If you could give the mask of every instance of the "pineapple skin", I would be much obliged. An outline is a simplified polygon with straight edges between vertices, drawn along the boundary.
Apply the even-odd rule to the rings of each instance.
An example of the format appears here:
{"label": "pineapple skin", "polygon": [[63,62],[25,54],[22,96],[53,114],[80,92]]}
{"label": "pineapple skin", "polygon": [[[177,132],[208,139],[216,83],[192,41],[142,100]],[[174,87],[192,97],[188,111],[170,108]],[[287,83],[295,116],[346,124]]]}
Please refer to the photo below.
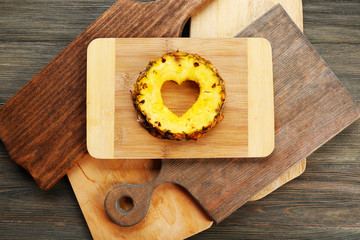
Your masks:
{"label": "pineapple skin", "polygon": [[[181,141],[186,140],[196,140],[202,136],[205,133],[209,131],[224,118],[224,106],[226,97],[225,88],[225,83],[215,66],[209,61],[196,54],[193,54],[181,52],[170,52],[172,53],[167,53],[157,59],[150,61],[145,70],[141,72],[135,84],[134,89],[132,92],[132,98],[134,107],[137,112],[137,121],[153,136],[158,138]],[[141,99],[142,93],[141,94],[144,84],[143,80],[146,78],[150,71],[153,71],[153,66],[159,64],[164,63],[164,60],[175,59],[177,63],[181,58],[186,59],[194,59],[194,67],[204,66],[212,72],[213,76],[212,80],[215,80],[217,84],[216,87],[219,88],[218,96],[220,100],[215,110],[214,115],[209,121],[208,124],[205,124],[191,131],[185,131],[177,132],[171,129],[163,129],[157,122],[153,123],[143,107],[144,100]],[[198,82],[200,89],[202,85]],[[159,86],[160,90],[161,86]]]}

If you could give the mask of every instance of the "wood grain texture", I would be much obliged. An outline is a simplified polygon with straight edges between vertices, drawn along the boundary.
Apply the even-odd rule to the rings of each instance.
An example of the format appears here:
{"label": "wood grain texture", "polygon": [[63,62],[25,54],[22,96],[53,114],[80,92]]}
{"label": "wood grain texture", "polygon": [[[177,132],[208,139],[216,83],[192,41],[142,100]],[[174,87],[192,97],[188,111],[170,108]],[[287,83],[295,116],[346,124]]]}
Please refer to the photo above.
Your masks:
{"label": "wood grain texture", "polygon": [[0,137],[7,148],[12,160],[30,172],[41,189],[48,189],[56,183],[76,161],[87,155],[85,144],[85,95],[86,49],[91,40],[101,37],[169,37],[179,36],[186,21],[193,12],[206,2],[206,0],[187,1],[163,0],[147,3],[137,2],[129,0],[119,0],[83,32],[0,109]]}
{"label": "wood grain texture", "polygon": [[[302,0],[290,1],[285,0],[275,1],[271,0],[267,1],[263,1],[253,0],[249,1],[227,0],[213,0],[204,8],[193,16],[191,20],[190,37],[212,37],[227,38],[232,37],[247,26],[253,21],[271,8],[277,3],[281,3],[287,12],[301,30],[303,30]],[[299,176],[305,171],[306,163],[306,159],[305,159],[293,167],[264,189],[250,200],[257,200],[267,195],[287,182]],[[238,13],[239,9],[241,9],[241,14]]]}
{"label": "wood grain texture", "polygon": [[264,188],[249,200],[252,201],[256,201],[262,198],[263,198],[274,191],[278,188],[282,186],[286,183],[294,179],[304,173],[306,168],[306,159],[303,159],[303,160],[296,164],[283,174],[274,181]]}
{"label": "wood grain texture", "polygon": [[[248,72],[248,157],[266,157],[270,155],[274,148],[274,129],[275,125],[273,116],[274,112],[274,97],[273,93],[274,89],[273,84],[272,53],[270,43],[265,39],[260,39],[263,41],[252,41],[255,39],[247,39],[248,45],[247,43],[248,56],[247,60]],[[270,67],[267,62],[271,62]]]}
{"label": "wood grain texture", "polygon": [[[317,239],[359,239],[360,234],[359,221],[360,196],[359,191],[360,122],[358,120],[308,157],[307,171],[301,176],[260,201],[248,203],[219,224],[206,231],[189,239],[302,239],[306,238]],[[0,104],[3,104],[48,62],[62,50],[67,44],[112,3],[111,1],[56,1],[15,1],[0,1]],[[25,239],[31,237],[35,239],[92,239],[68,181],[64,178],[48,192],[40,191],[29,174],[10,161],[6,150],[0,141],[0,235],[5,239]],[[360,95],[359,53],[360,49],[359,38],[360,3],[354,0],[340,1],[319,0],[313,1],[305,0],[304,8],[305,33],[315,47],[359,103]],[[163,189],[158,189],[153,197],[162,193]],[[27,20],[30,14],[33,21]]]}
{"label": "wood grain texture", "polygon": [[[111,221],[104,210],[104,201],[107,193],[114,187],[122,183],[128,183],[139,184],[148,182],[155,178],[161,164],[159,160],[147,161],[137,159],[127,160],[100,160],[94,159],[89,156],[76,164],[68,174],[69,179],[74,190],[92,235],[93,239],[183,239],[211,226],[212,222],[197,204],[194,204],[192,197],[187,194],[178,186],[170,184],[166,184],[157,189],[153,197],[153,201],[149,209],[149,213],[141,223],[132,227],[120,227]],[[118,169],[126,169],[126,174]]]}
{"label": "wood grain texture", "polygon": [[[113,159],[114,147],[114,133],[115,117],[115,80],[116,58],[116,50],[115,39],[98,39],[89,44],[87,52],[87,75],[86,100],[87,108],[86,113],[87,125],[86,143],[87,149],[99,148],[103,151],[112,154],[108,157]],[[100,49],[100,47],[94,48],[94,44],[100,41],[105,42]],[[90,81],[94,78],[99,81]],[[93,99],[95,95],[97,99]],[[88,132],[90,128],[92,132]],[[90,108],[87,106],[93,106]]]}
{"label": "wood grain texture", "polygon": [[[249,0],[213,0],[201,11],[195,14],[192,18],[190,33],[190,37],[211,37],[215,38],[232,37],[237,34],[264,13],[269,10],[275,5],[279,3],[283,6],[293,20],[297,23],[299,28],[303,31],[303,25],[302,2],[301,0],[255,0],[247,1]],[[201,21],[202,18],[205,18],[209,21]],[[239,14],[239,9],[241,9],[241,13]],[[231,22],[231,24],[227,23]]]}
{"label": "wood grain texture", "polygon": [[[110,201],[129,194],[138,205],[128,212],[111,211],[111,217],[121,224],[131,224],[131,220],[127,219],[127,215],[137,216],[136,220],[144,217],[153,190],[162,183],[172,182],[183,186],[198,200],[201,205],[216,222],[220,222],[236,209],[240,207],[253,196],[323,144],[360,117],[360,109],[357,104],[319,55],[307,39],[281,6],[277,6],[250,25],[240,33],[237,37],[262,37],[269,40],[273,48],[274,68],[275,106],[276,146],[274,151],[269,157],[261,159],[234,159],[172,160],[164,159],[159,176],[148,184],[140,185],[124,185],[114,188],[108,195],[110,200],[107,204],[114,205],[116,201]],[[191,174],[196,172],[196,176]],[[142,199],[139,203],[137,199]]]}
{"label": "wood grain texture", "polygon": [[[158,234],[152,235],[154,231],[158,232],[157,226],[162,226],[163,232],[171,232],[172,237],[182,236],[186,237],[194,234],[194,232],[202,231],[210,227],[212,223],[205,215],[191,209],[198,205],[193,201],[188,203],[185,209],[182,201],[183,197],[179,196],[179,192],[175,186],[167,184],[158,188],[153,196],[147,217],[139,224],[135,226],[125,228],[112,226],[115,225],[107,219],[102,211],[93,211],[93,208],[99,209],[103,209],[103,201],[99,201],[99,198],[95,197],[99,185],[105,188],[112,185],[114,181],[118,184],[122,183],[125,176],[128,183],[140,183],[150,181],[144,176],[153,174],[155,176],[154,169],[150,167],[157,164],[146,160],[126,161],[126,164],[119,165],[119,162],[112,160],[102,160],[101,162],[106,165],[107,172],[103,176],[101,181],[91,181],[86,178],[99,179],[99,172],[97,168],[99,163],[96,159],[89,158],[85,161],[79,161],[68,174],[71,183],[92,235],[96,239],[105,236],[112,238],[121,235],[130,238],[134,236],[139,237],[147,237],[152,236],[156,239],[162,238],[167,239],[169,235],[162,236]],[[168,211],[168,205],[174,206],[183,211]],[[167,212],[167,216],[152,218],[160,212]],[[134,171],[141,162],[143,167],[141,173]],[[198,17],[196,21],[208,21],[208,19]],[[186,226],[178,219],[185,219],[188,224]],[[86,175],[78,169],[80,168],[86,168]],[[229,27],[236,25],[229,21]],[[252,9],[258,11],[265,12],[265,10],[259,9]],[[88,181],[78,181],[79,178],[84,179]],[[175,219],[176,221],[168,221],[168,219]],[[205,36],[210,33],[202,32]],[[104,194],[100,199],[105,199]],[[136,181],[131,181],[132,177]],[[99,218],[103,222],[98,222]],[[169,88],[166,90],[174,90]],[[170,96],[175,95],[170,93]],[[165,94],[170,92],[166,91]]]}
{"label": "wood grain texture", "polygon": [[[87,106],[87,147],[89,152],[93,157],[102,159],[111,158],[129,159],[200,158],[264,157],[269,155],[274,148],[274,115],[272,62],[271,47],[267,39],[196,39],[192,38],[172,39],[168,38],[136,39],[120,39],[97,39],[90,44],[88,51]],[[136,121],[137,117],[130,94],[139,75],[139,69],[144,69],[150,60],[169,52],[177,51],[195,53],[212,62],[219,72],[226,85],[226,102],[224,110],[224,119],[212,130],[196,141],[170,141],[153,137]],[[169,103],[176,106],[177,102],[183,102],[183,99],[171,98]],[[192,97],[188,94],[185,99]],[[231,131],[232,137],[228,138]]]}

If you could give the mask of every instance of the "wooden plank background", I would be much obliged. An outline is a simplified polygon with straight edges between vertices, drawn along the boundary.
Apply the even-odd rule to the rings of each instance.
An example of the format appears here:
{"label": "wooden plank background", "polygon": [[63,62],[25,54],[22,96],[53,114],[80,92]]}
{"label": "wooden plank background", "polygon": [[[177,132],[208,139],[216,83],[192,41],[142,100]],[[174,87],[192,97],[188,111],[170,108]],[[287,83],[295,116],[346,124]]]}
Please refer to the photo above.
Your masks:
{"label": "wooden plank background", "polygon": [[[264,239],[268,238],[285,239],[324,239],[360,239],[360,121],[358,120],[308,158],[306,171],[303,175],[282,187],[260,201],[250,202],[219,224],[190,239]],[[66,1],[52,0],[0,0],[0,107],[80,33],[89,24],[116,1],[114,0],[70,0]],[[9,160],[6,150],[0,141],[0,239],[91,239],[91,236],[71,188],[67,178],[62,179],[54,188],[47,192],[39,190],[29,174]],[[303,0],[304,10],[304,24],[305,34],[353,96],[360,103],[360,0]]]}

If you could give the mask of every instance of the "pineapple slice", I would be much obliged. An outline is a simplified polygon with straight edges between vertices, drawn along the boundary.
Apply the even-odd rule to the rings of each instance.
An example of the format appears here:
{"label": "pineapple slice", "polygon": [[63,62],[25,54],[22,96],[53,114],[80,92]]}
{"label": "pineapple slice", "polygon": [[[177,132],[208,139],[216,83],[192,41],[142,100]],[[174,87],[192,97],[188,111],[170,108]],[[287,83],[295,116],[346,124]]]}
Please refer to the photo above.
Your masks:
{"label": "pineapple slice", "polygon": [[[210,62],[196,54],[192,54],[180,52],[172,52],[164,55],[150,62],[144,71],[141,73],[136,82],[132,94],[133,103],[138,115],[138,122],[153,136],[166,139],[177,140],[196,140],[215,126],[223,117],[223,110],[226,96],[225,91],[224,81],[220,76],[217,70]],[[161,94],[161,88],[164,82],[169,81],[174,81],[180,85],[184,81],[191,80],[195,82],[199,85],[200,92],[197,100],[191,108],[185,113],[179,117],[172,112],[163,104],[163,100]]]}

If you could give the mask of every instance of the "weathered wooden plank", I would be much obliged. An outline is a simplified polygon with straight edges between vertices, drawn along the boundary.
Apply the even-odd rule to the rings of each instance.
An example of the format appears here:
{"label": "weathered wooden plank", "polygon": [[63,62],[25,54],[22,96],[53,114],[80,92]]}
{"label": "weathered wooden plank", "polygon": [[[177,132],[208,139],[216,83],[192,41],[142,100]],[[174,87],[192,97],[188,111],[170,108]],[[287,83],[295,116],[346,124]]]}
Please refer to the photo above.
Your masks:
{"label": "weathered wooden plank", "polygon": [[53,58],[66,46],[64,42],[14,42],[0,41],[0,104],[3,105],[7,101],[34,76]]}
{"label": "weathered wooden plank", "polygon": [[318,150],[307,159],[307,168],[304,174],[274,192],[262,200],[255,202],[249,202],[218,225],[215,225],[210,229],[194,237],[194,239],[234,239],[265,239],[269,238],[282,239],[358,239],[360,235],[360,219],[359,215],[360,209],[360,179],[359,175],[360,167],[360,145],[359,141],[360,131],[360,121],[358,120]]}
{"label": "weathered wooden plank", "polygon": [[[360,21],[359,17],[360,13],[359,2],[355,0],[347,0],[343,1],[337,0],[332,1],[328,0],[317,1],[315,0],[304,0],[304,5],[303,9],[306,13],[304,16],[305,35],[309,35],[309,39],[313,44],[320,43],[332,43],[337,44],[341,43],[356,44],[360,44],[360,34],[359,30],[360,26]],[[307,28],[306,26],[312,26]]]}
{"label": "weathered wooden plank", "polygon": [[[91,236],[86,226],[86,224],[82,224],[78,222],[67,222],[63,221],[55,222],[44,222],[46,221],[38,222],[29,222],[9,221],[4,223],[0,221],[0,231],[2,235],[2,239],[14,240],[17,239],[35,239],[39,240],[60,239],[66,240],[81,239],[91,239]],[[61,234],[61,236],[54,235],[56,232]]]}
{"label": "weathered wooden plank", "polygon": [[338,44],[335,42],[331,44],[320,43],[313,45],[319,53],[333,70],[342,82],[343,84],[354,97],[358,104],[360,103],[360,69],[359,65],[360,59],[360,43],[348,44]]}
{"label": "weathered wooden plank", "polygon": [[252,239],[256,240],[257,239],[261,240],[266,239],[277,239],[281,240],[296,239],[336,239],[359,240],[359,233],[356,229],[347,227],[337,227],[309,226],[305,227],[291,226],[278,226],[280,225],[272,226],[252,226],[248,227],[238,226],[234,226],[229,224],[223,227],[215,227],[210,229],[206,234],[202,234],[194,236],[191,240],[210,239],[232,239],[243,240]]}
{"label": "weathered wooden plank", "polygon": [[54,188],[49,191],[42,191],[37,186],[30,175],[23,169],[10,160],[2,143],[0,141],[0,233],[1,239],[23,239],[27,238],[40,239],[72,239],[76,238],[83,239],[90,239],[91,236],[71,188],[70,184],[66,178],[62,179]]}
{"label": "weathered wooden plank", "polygon": [[0,1],[0,25],[2,26],[0,30],[0,37],[1,41],[22,41],[26,42],[33,41],[39,41],[43,42],[54,41],[61,41],[69,43],[89,25],[112,5],[117,0],[104,0],[100,1],[96,0],[65,1],[57,0],[48,1],[44,0],[33,0],[25,2],[21,0],[16,0],[12,1]]}
{"label": "weathered wooden plank", "polygon": [[[360,225],[355,220],[360,218],[358,193],[360,186],[359,166],[360,160],[360,121],[358,120],[310,156],[305,174],[294,180],[260,201],[249,203],[234,213],[226,220],[191,239],[312,239],[360,239]],[[40,190],[27,172],[11,162],[5,149],[0,141],[0,237],[6,239],[22,239],[26,238],[43,239],[92,239],[67,180],[61,180],[52,191],[62,191],[56,197],[60,200],[55,204],[51,204],[53,199]],[[360,97],[360,82],[358,73],[360,62],[358,37],[351,38],[354,33],[350,28],[354,25],[360,32],[360,14],[351,16],[352,12],[360,8],[360,2],[356,0],[349,1],[329,0],[304,0],[305,33],[315,47],[347,88],[358,101]],[[19,52],[13,53],[5,50],[18,40],[11,35],[12,42],[3,41],[3,34],[0,38],[1,45],[0,50],[0,92],[5,83],[12,89],[10,93],[1,93],[1,102],[5,102],[49,61],[44,58],[30,63],[36,52],[27,48],[32,45],[16,46]],[[54,57],[66,44],[57,40],[36,44],[40,50]],[[286,207],[293,207],[307,211],[324,213],[322,215],[312,214],[303,215],[299,211],[285,212]],[[31,5],[35,0],[19,1],[12,6],[15,12],[21,4]],[[17,194],[15,203],[11,202],[13,194],[8,191],[21,192],[24,187],[26,194]],[[339,220],[332,225],[324,220],[337,215]],[[326,191],[319,192],[310,189],[321,189],[324,183],[331,183]],[[68,10],[64,7],[58,9],[58,15],[65,17]],[[261,211],[269,204],[274,209],[269,213]],[[105,1],[93,1],[99,4],[91,11],[96,11]],[[25,12],[17,11],[17,18],[21,19]],[[54,215],[53,222],[48,222],[49,213]],[[324,7],[331,7],[334,12],[323,11]],[[343,186],[351,186],[351,191],[343,191]],[[286,222],[291,217],[296,222],[291,225]],[[80,4],[85,1],[68,0],[70,4],[76,2]],[[18,64],[25,60],[29,59],[25,66]],[[323,205],[333,204],[324,211]],[[5,4],[13,4],[11,0],[0,3]],[[31,222],[31,218],[39,219],[39,222]],[[51,50],[55,44],[64,44]],[[86,18],[80,10],[77,14]],[[87,27],[79,25],[79,31]],[[69,218],[65,220],[61,217],[65,214]],[[330,26],[343,25],[337,29]],[[70,42],[77,34],[68,38]],[[338,44],[347,40],[349,44]],[[35,29],[29,29],[29,34]],[[350,3],[352,7],[345,7]],[[332,202],[332,198],[339,199]],[[0,19],[2,9],[1,5],[0,10]],[[41,3],[51,2],[45,0]],[[8,56],[5,60],[4,53]],[[2,28],[0,23],[0,33]]]}

